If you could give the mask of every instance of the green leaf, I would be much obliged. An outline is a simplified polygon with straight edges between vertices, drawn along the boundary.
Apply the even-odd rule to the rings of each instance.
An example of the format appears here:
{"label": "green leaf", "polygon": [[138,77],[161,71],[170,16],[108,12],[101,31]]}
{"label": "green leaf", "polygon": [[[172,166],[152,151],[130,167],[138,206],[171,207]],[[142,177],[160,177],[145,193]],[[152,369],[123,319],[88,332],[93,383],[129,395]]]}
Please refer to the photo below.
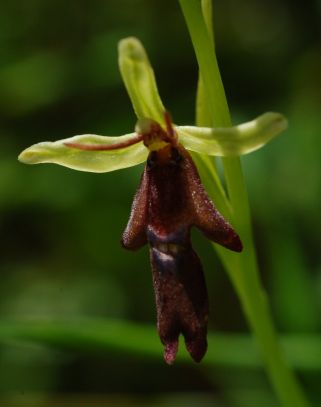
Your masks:
{"label": "green leaf", "polygon": [[77,170],[97,173],[108,172],[137,165],[145,161],[149,152],[144,145],[140,142],[136,144],[122,148],[108,151],[91,151],[83,150],[66,146],[65,143],[69,143],[95,145],[99,145],[103,146],[121,143],[137,137],[135,133],[129,134],[117,137],[110,137],[94,135],[81,135],[53,142],[42,142],[34,145],[26,149],[19,155],[18,160],[26,164],[53,163]]}
{"label": "green leaf", "polygon": [[180,140],[187,149],[200,153],[218,156],[237,156],[249,153],[260,148],[281,132],[287,128],[287,121],[284,116],[278,113],[273,113],[269,112],[260,116],[254,120],[234,127],[213,128],[186,126],[180,126],[176,128]]}
{"label": "green leaf", "polygon": [[[80,319],[75,321],[63,320],[16,320],[10,321],[0,320],[0,344],[13,342],[17,344],[27,342],[50,346],[58,349],[85,352],[89,354],[102,354],[107,352],[113,355],[136,355],[146,360],[153,359],[162,364],[162,346],[157,336],[155,327],[151,325],[134,323],[126,320],[100,319]],[[261,368],[263,362],[251,337],[245,334],[216,332],[208,334],[208,351],[202,363],[207,366],[230,368]],[[281,337],[283,347],[292,366],[303,371],[319,373],[321,369],[321,355],[320,351],[321,337],[315,334],[292,334]],[[192,364],[191,360],[186,350],[181,345],[177,361]]]}
{"label": "green leaf", "polygon": [[138,119],[149,118],[154,120],[164,126],[164,116],[165,108],[163,105],[159,95],[153,70],[150,63],[144,47],[139,40],[133,37],[123,39],[119,43],[118,49],[119,51],[119,66],[122,76],[124,82]]}

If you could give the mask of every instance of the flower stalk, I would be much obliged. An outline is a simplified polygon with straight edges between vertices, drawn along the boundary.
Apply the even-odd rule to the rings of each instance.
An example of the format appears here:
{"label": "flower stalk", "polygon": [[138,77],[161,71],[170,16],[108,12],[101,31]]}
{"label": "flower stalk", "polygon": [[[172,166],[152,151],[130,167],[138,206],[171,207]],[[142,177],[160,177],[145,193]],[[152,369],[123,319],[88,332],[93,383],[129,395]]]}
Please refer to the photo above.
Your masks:
{"label": "flower stalk", "polygon": [[[279,344],[272,319],[268,302],[260,280],[253,239],[251,225],[250,211],[246,187],[239,158],[233,157],[223,157],[224,170],[231,210],[232,222],[235,226],[244,244],[244,250],[241,254],[230,253],[223,249],[215,246],[241,302],[245,315],[260,348],[267,372],[281,404],[286,407],[307,407],[308,403],[293,373],[287,363]],[[231,126],[231,119],[215,53],[214,36],[212,30],[212,9],[210,0],[179,0],[189,30],[199,66],[200,72],[197,106],[197,125],[219,127]],[[210,170],[215,173],[215,166]]]}

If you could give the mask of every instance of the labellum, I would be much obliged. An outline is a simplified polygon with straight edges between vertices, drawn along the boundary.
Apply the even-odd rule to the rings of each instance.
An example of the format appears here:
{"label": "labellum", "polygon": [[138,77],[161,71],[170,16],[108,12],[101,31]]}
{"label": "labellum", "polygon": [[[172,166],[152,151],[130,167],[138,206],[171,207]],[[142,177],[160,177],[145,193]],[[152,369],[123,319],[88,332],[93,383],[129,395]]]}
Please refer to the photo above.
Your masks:
{"label": "labellum", "polygon": [[178,341],[180,333],[184,336],[186,347],[193,359],[198,362],[202,359],[207,349],[208,296],[201,263],[191,244],[190,233],[192,225],[196,227],[209,239],[231,250],[238,252],[242,250],[242,244],[238,236],[231,226],[216,209],[202,185],[197,169],[189,153],[180,143],[172,125],[169,115],[165,112],[166,131],[156,122],[150,119],[140,120],[136,128],[137,136],[126,143],[92,146],[66,142],[65,146],[81,149],[109,150],[123,148],[142,141],[149,151],[147,162],[137,191],[132,206],[130,218],[122,237],[122,245],[127,249],[136,250],[148,243],[150,248],[150,258],[152,270],[157,312],[157,325],[160,338],[164,346],[164,358],[169,365],[174,362],[178,348]]}

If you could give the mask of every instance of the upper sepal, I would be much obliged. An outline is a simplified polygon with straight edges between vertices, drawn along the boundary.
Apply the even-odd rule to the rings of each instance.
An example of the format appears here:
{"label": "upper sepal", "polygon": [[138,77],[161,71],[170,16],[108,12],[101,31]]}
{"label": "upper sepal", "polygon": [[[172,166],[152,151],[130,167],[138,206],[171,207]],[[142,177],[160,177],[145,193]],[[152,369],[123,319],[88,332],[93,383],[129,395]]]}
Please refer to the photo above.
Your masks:
{"label": "upper sepal", "polygon": [[142,142],[122,148],[106,151],[90,151],[68,146],[67,143],[74,144],[94,146],[105,146],[122,143],[126,144],[130,140],[137,138],[135,133],[129,134],[117,137],[110,137],[94,135],[81,135],[53,142],[44,142],[38,143],[24,150],[18,157],[19,161],[27,164],[54,163],[70,168],[82,171],[101,173],[129,167],[139,164],[145,161],[148,153]]}
{"label": "upper sepal", "polygon": [[120,41],[118,46],[119,64],[120,71],[128,93],[138,119],[150,118],[164,126],[164,113],[165,109],[159,95],[154,72],[150,63],[146,52],[141,42],[136,37],[128,37]]}
{"label": "upper sepal", "polygon": [[268,112],[251,121],[233,127],[213,128],[186,126],[182,126],[176,127],[180,142],[184,145],[186,149],[199,153],[218,156],[237,156],[249,153],[258,149],[264,145],[281,132],[287,128],[287,121],[284,116],[279,113]]}

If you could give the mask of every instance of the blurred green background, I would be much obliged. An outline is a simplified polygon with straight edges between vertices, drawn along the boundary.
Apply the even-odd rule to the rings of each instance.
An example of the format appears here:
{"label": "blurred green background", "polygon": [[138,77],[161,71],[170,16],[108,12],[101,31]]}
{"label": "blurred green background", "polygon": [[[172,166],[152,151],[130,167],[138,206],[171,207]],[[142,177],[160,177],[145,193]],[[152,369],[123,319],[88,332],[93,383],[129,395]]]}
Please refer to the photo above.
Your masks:
{"label": "blurred green background", "polygon": [[[245,361],[234,359],[228,363],[198,365],[182,361],[169,368],[162,360],[162,347],[158,340],[156,329],[149,335],[158,347],[156,356],[106,345],[103,350],[92,342],[84,347],[62,333],[60,340],[52,340],[43,327],[44,342],[9,339],[5,332],[16,321],[66,321],[83,321],[120,320],[153,325],[156,319],[147,248],[134,253],[124,251],[120,245],[120,237],[128,218],[132,199],[143,167],[100,175],[78,172],[52,165],[25,166],[17,162],[19,152],[35,142],[59,139],[85,133],[116,135],[131,132],[135,124],[135,117],[117,68],[117,41],[131,35],[139,37],[146,47],[155,71],[163,101],[177,123],[193,124],[197,68],[192,46],[177,2],[168,0],[94,0],[90,1],[12,0],[1,4],[0,21],[0,217],[1,252],[0,257],[0,401],[2,406],[79,406],[219,406],[226,407],[277,406],[276,401],[262,368],[257,364],[246,363],[246,348],[238,349]],[[256,240],[263,281],[271,300],[275,320],[280,333],[298,338],[293,354],[301,363],[298,374],[314,405],[321,405],[321,353],[309,359],[310,350],[303,339],[320,340],[321,282],[321,162],[321,108],[321,1],[300,2],[268,0],[218,0],[214,2],[217,49],[221,70],[234,122],[241,123],[269,110],[280,111],[290,119],[288,131],[261,150],[242,159],[248,184]],[[210,327],[211,332],[229,332],[232,339],[248,330],[237,299],[223,269],[207,241],[196,232],[192,239],[202,259],[207,279],[211,306]],[[138,338],[122,335],[118,341],[130,343]],[[217,352],[223,355],[229,351],[223,345]]]}

